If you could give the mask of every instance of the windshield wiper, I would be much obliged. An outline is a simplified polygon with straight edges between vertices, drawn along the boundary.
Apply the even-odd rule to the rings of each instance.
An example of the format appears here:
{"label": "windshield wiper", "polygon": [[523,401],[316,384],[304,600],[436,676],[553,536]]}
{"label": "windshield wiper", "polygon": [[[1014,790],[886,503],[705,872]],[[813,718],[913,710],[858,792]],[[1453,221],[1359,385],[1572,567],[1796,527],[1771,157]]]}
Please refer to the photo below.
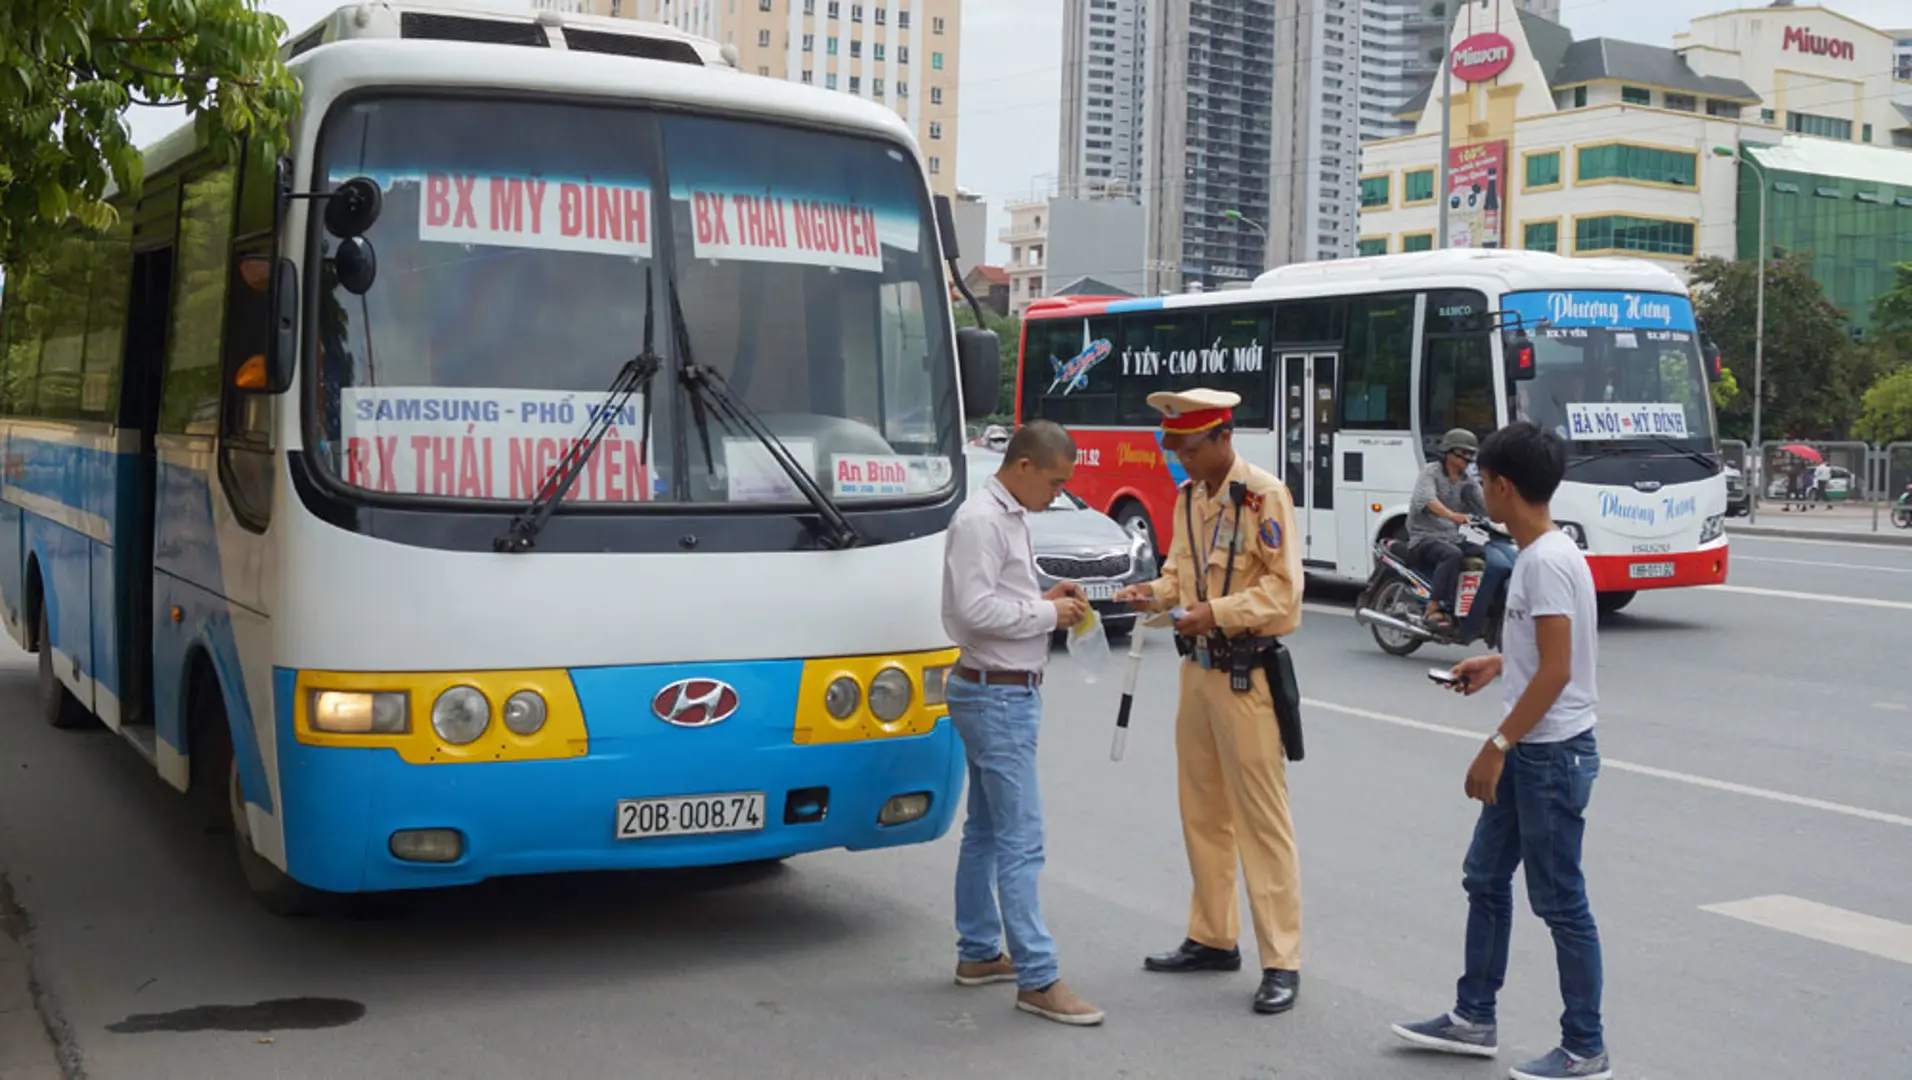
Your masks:
{"label": "windshield wiper", "polygon": [[[1680,455],[1709,468],[1718,468],[1718,463],[1701,452],[1682,447],[1670,438],[1663,436],[1645,436],[1643,438],[1659,444]],[[1616,456],[1626,455],[1632,453],[1627,447],[1628,443],[1616,440],[1614,445],[1579,456],[1571,456],[1566,466],[1570,469],[1579,465]]]}
{"label": "windshield wiper", "polygon": [[841,510],[820,487],[808,470],[795,460],[785,444],[770,432],[753,410],[729,386],[720,373],[693,360],[687,327],[683,318],[674,284],[667,285],[680,366],[679,380],[691,394],[691,408],[709,470],[715,471],[709,436],[706,402],[726,427],[746,430],[762,445],[812,505],[822,522],[821,541],[831,549],[842,550],[857,546],[861,536]]}
{"label": "windshield wiper", "polygon": [[[663,362],[654,349],[654,311],[646,309],[643,353],[625,363],[608,389],[603,405],[545,480],[529,505],[513,518],[506,533],[494,539],[494,550],[501,553],[523,553],[530,550],[560,501],[569,493],[583,470],[585,464],[615,425],[617,416],[633,394],[643,391],[646,400],[639,446],[648,454],[651,412],[649,387]],[[647,271],[647,296],[650,291]]]}

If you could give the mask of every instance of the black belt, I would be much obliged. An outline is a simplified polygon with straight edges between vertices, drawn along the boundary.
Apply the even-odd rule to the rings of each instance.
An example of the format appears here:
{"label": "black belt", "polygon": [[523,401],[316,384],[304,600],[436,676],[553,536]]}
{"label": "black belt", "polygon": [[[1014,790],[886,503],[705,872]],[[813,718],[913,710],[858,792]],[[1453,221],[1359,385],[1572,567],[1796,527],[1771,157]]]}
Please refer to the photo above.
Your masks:
{"label": "black belt", "polygon": [[992,671],[983,671],[959,664],[954,667],[954,675],[972,683],[995,685],[1018,685],[1033,688],[1040,686],[1043,676],[1041,672],[1000,670]]}

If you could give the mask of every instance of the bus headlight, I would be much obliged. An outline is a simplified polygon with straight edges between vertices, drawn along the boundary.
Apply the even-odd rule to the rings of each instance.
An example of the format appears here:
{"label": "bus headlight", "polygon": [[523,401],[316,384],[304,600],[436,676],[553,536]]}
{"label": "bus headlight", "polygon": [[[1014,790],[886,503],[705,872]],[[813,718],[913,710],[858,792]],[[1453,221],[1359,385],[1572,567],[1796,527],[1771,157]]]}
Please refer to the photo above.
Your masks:
{"label": "bus headlight", "polygon": [[1724,534],[1724,514],[1710,516],[1703,522],[1699,543],[1705,544],[1717,539]]}
{"label": "bus headlight", "polygon": [[825,706],[830,715],[839,720],[847,719],[856,711],[861,699],[861,691],[859,685],[853,677],[841,676],[834,680],[826,690],[824,698]]}
{"label": "bus headlight", "polygon": [[489,701],[481,691],[469,686],[454,686],[440,694],[432,706],[431,719],[434,731],[447,742],[456,745],[467,745],[479,739],[488,727],[491,713]]}
{"label": "bus headlight", "polygon": [[1558,528],[1572,539],[1580,549],[1586,550],[1588,546],[1585,531],[1580,524],[1572,522],[1555,522]]}
{"label": "bus headlight", "polygon": [[409,695],[404,692],[354,692],[321,690],[313,693],[310,700],[309,723],[314,731],[344,734],[403,734],[409,731]]}
{"label": "bus headlight", "polygon": [[548,711],[544,698],[537,691],[528,689],[516,692],[506,701],[502,713],[503,723],[508,730],[519,736],[532,736],[544,727]]}
{"label": "bus headlight", "polygon": [[947,666],[925,668],[924,673],[924,703],[929,706],[941,706],[947,704],[946,687],[951,668]]}
{"label": "bus headlight", "polygon": [[869,694],[869,703],[872,713],[882,722],[892,722],[902,717],[909,707],[912,695],[911,682],[907,673],[897,668],[887,668],[874,677],[871,683]]}

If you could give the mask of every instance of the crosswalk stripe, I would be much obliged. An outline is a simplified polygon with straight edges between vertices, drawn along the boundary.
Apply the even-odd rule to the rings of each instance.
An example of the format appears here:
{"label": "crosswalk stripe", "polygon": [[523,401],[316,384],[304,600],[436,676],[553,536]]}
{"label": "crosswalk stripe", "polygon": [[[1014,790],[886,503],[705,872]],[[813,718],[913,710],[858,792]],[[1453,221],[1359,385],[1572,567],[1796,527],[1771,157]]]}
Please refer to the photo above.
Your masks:
{"label": "crosswalk stripe", "polygon": [[1788,895],[1777,894],[1730,902],[1702,905],[1702,910],[1750,923],[1912,965],[1912,925],[1844,909]]}

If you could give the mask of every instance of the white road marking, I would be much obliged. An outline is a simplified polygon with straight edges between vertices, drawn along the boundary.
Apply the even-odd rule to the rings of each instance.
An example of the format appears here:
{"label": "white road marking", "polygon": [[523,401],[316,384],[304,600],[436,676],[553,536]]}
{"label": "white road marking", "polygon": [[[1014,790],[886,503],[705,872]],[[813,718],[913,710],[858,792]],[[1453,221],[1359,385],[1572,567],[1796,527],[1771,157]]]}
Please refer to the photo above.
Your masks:
{"label": "white road marking", "polygon": [[1891,550],[1895,545],[1827,539],[1770,536],[1751,531],[1743,531],[1729,530],[1730,543],[1742,540],[1754,540],[1759,542],[1792,544],[1814,546],[1828,546],[1866,549],[1872,551]]}
{"label": "white road marking", "polygon": [[[1793,806],[1830,812],[1873,822],[1912,828],[1912,817],[1845,804],[1609,758],[1602,756],[1602,767]],[[1489,733],[1442,725],[1334,703],[1303,698],[1305,706],[1383,722],[1401,727],[1464,739],[1474,742],[1484,742]]]}
{"label": "white road marking", "polygon": [[1787,599],[1812,601],[1912,611],[1912,602],[1868,598],[1729,585],[1699,586],[1701,592],[1719,592]]}
{"label": "white road marking", "polygon": [[1356,614],[1352,608],[1331,606],[1318,603],[1304,602],[1302,606],[1304,613],[1311,613],[1352,618]]}
{"label": "white road marking", "polygon": [[1788,895],[1771,895],[1749,899],[1701,906],[1701,910],[1912,965],[1912,925],[1847,910]]}
{"label": "white road marking", "polygon": [[1873,708],[1886,711],[1912,711],[1912,706],[1903,703],[1895,702],[1876,702],[1872,704]]}
{"label": "white road marking", "polygon": [[1852,570],[1912,574],[1912,567],[1891,567],[1861,564],[1743,555],[1733,557],[1733,562],[1749,562],[1781,564]]}

